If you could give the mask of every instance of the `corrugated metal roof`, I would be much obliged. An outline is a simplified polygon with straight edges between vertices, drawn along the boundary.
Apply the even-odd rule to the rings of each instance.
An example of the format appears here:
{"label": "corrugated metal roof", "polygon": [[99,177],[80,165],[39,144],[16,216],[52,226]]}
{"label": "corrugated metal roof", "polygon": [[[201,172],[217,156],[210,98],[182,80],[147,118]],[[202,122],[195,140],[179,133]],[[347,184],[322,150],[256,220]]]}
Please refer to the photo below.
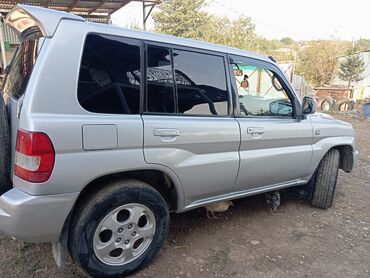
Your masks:
{"label": "corrugated metal roof", "polygon": [[150,4],[157,4],[161,2],[161,0],[86,0],[28,0],[24,1],[14,0],[7,0],[3,1],[0,1],[0,13],[8,13],[12,9],[18,4],[24,4],[44,7],[53,9],[61,11],[71,12],[77,14],[86,18],[91,21],[98,22],[107,22],[111,14],[133,1],[138,2],[142,2]]}
{"label": "corrugated metal roof", "polygon": [[20,43],[18,37],[18,35],[12,29],[5,25],[4,26],[4,30],[3,28],[4,34],[4,41],[7,42],[12,45]]}

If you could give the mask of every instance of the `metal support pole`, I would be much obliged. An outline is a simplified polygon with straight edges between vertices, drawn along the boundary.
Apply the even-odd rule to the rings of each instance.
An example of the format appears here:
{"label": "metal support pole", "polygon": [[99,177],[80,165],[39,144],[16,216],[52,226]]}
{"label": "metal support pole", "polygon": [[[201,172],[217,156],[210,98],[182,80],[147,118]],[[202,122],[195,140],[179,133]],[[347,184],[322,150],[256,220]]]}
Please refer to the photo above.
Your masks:
{"label": "metal support pole", "polygon": [[146,31],[146,8],[145,1],[143,1],[142,5],[143,3],[142,13],[143,11],[143,30]]}
{"label": "metal support pole", "polygon": [[5,49],[4,33],[4,29],[3,18],[1,15],[0,22],[0,42],[1,46],[2,60],[3,69],[5,70],[7,66],[6,56]]}
{"label": "metal support pole", "polygon": [[[156,4],[155,3],[145,4],[147,2],[143,1],[143,30],[147,31],[146,30],[146,25],[147,19],[148,19]],[[149,11],[147,12],[146,13],[146,8],[149,8],[150,7]]]}

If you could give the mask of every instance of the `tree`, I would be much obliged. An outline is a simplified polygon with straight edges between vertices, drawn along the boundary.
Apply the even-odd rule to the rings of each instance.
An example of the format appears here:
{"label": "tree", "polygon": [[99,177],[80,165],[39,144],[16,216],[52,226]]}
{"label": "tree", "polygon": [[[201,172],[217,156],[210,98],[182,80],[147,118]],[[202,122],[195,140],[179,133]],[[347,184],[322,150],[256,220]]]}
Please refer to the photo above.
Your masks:
{"label": "tree", "polygon": [[231,46],[248,50],[257,50],[255,27],[250,17],[242,16],[234,20],[230,20],[229,18],[210,15],[206,12],[202,10],[206,5],[204,0],[168,0],[163,2],[158,6],[160,10],[153,15],[155,27],[155,31],[166,34],[182,37],[208,41],[209,42]]}
{"label": "tree", "polygon": [[358,49],[354,43],[352,47],[347,51],[347,54],[343,61],[340,61],[338,74],[339,78],[345,81],[348,81],[348,88],[350,88],[352,82],[356,82],[360,81],[364,78],[363,73],[365,69],[365,65],[364,62],[357,51],[358,51]]}
{"label": "tree", "polygon": [[370,39],[360,39],[355,42],[355,47],[356,47],[358,52],[361,52],[370,50]]}
{"label": "tree", "polygon": [[350,43],[337,40],[322,40],[318,41],[312,41],[303,46],[299,52],[298,57],[298,62],[296,70],[297,73],[304,76],[311,86],[321,86],[329,84],[335,71],[337,62],[337,57],[343,55],[348,48],[349,44]]}
{"label": "tree", "polygon": [[153,14],[153,18],[155,26],[155,31],[161,33],[187,38],[202,39],[204,36],[205,29],[209,18],[208,14],[201,9],[205,6],[205,0],[167,0],[158,5],[159,11]]}
{"label": "tree", "polygon": [[247,50],[256,50],[257,45],[255,41],[256,37],[255,28],[254,24],[252,22],[251,18],[242,16],[234,20],[230,20],[229,18],[225,17],[210,16],[208,19],[207,25],[205,29],[203,40],[214,43],[219,44],[235,47]]}
{"label": "tree", "polygon": [[282,44],[287,46],[290,45],[295,44],[295,42],[292,38],[288,37],[283,37],[280,41]]}

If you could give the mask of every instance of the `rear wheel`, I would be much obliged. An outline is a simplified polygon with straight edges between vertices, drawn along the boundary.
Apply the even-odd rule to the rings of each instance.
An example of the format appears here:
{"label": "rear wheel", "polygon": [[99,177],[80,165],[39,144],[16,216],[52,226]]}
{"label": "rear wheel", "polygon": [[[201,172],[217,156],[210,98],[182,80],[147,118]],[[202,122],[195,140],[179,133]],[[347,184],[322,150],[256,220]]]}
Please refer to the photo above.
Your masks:
{"label": "rear wheel", "polygon": [[77,208],[77,213],[74,217],[71,225],[69,245],[71,256],[82,271],[93,277],[121,277],[129,274],[141,268],[151,260],[160,249],[165,240],[169,227],[169,213],[166,203],[160,194],[146,183],[130,180],[113,183],[97,193],[84,204]]}
{"label": "rear wheel", "polygon": [[6,109],[2,95],[0,94],[0,195],[9,189],[10,189],[11,180],[10,179],[10,135],[7,116]]}
{"label": "rear wheel", "polygon": [[332,204],[335,194],[340,158],[340,152],[336,149],[331,149],[323,158],[317,170],[316,181],[315,179],[313,195],[311,201],[311,205],[321,208],[329,208]]}

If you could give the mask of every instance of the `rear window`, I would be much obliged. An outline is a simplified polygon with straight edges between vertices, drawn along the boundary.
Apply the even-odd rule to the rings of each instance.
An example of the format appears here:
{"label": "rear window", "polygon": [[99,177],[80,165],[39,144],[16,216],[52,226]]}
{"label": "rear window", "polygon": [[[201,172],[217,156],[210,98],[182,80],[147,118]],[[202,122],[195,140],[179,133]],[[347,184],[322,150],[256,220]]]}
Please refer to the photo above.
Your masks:
{"label": "rear window", "polygon": [[136,40],[113,36],[94,34],[89,34],[86,39],[80,70],[78,86],[78,100],[82,107],[88,111],[96,113],[113,114],[138,114],[140,105],[140,85],[141,81],[140,62],[140,42]]}
{"label": "rear window", "polygon": [[18,99],[24,94],[30,77],[33,69],[36,62],[39,46],[39,39],[34,40],[25,40],[18,48],[16,52],[13,57],[12,61],[8,69],[7,68],[8,73],[7,73],[3,87],[3,93],[8,96],[12,96],[13,98]]}

